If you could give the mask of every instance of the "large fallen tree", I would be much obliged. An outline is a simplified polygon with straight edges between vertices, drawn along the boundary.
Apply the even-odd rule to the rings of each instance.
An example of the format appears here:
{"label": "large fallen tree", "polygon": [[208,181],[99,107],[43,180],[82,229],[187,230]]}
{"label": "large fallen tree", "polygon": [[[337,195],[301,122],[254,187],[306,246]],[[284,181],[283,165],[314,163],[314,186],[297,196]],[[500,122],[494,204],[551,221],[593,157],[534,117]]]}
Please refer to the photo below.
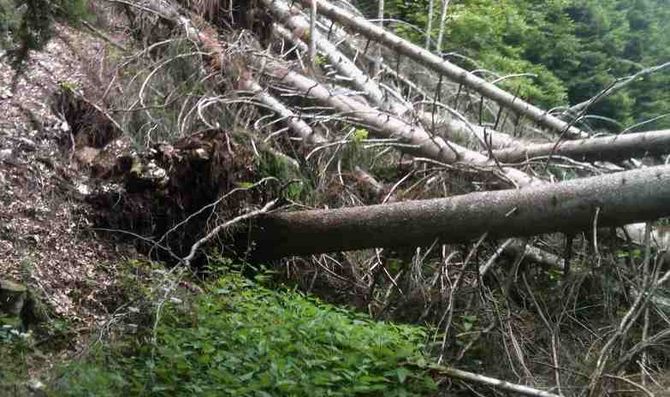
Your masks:
{"label": "large fallen tree", "polygon": [[[495,169],[497,165],[494,161],[479,153],[445,140],[441,137],[433,137],[421,126],[414,125],[400,118],[371,107],[361,98],[356,98],[346,91],[332,89],[299,73],[291,70],[276,62],[262,62],[258,66],[280,82],[288,84],[306,97],[315,99],[333,108],[346,115],[351,122],[371,129],[376,135],[386,138],[399,139],[401,143],[405,145],[402,150],[413,155],[429,158],[449,164],[458,162],[468,165],[473,165]],[[513,168],[505,167],[497,168],[505,178],[517,186],[524,186],[543,183],[544,181]]]}
{"label": "large fallen tree", "polygon": [[[281,0],[264,0],[264,4],[276,14],[278,19],[292,29],[290,33],[280,25],[276,26],[278,33],[283,37],[308,51],[306,43],[311,40],[315,42],[318,49],[341,74],[350,80],[353,85],[367,96],[371,104],[399,117],[405,117],[416,112],[410,104],[398,99],[399,95],[391,95],[384,93],[377,81],[364,72],[350,59],[333,44],[316,31],[311,31],[309,23],[303,15],[297,5],[291,5]],[[448,135],[464,142],[475,136],[485,148],[502,148],[523,146],[523,142],[508,135],[492,129],[469,123],[465,120],[452,117],[444,119],[444,115],[437,118],[433,112],[421,111],[415,115],[424,126],[441,127],[445,129]],[[338,41],[346,41],[346,37],[338,37]],[[434,100],[431,104],[435,106],[439,103]],[[335,30],[334,36],[338,36],[339,30]]]}
{"label": "large fallen tree", "polygon": [[[107,230],[127,229],[152,244],[150,254],[199,268],[208,249],[231,258],[245,252],[258,260],[288,257],[272,264],[305,289],[340,296],[382,318],[430,323],[435,329],[441,359],[455,366],[463,358],[482,361],[497,373],[498,362],[489,358],[510,352],[502,377],[562,394],[561,385],[578,386],[584,380],[572,375],[586,371],[593,357],[573,361],[591,342],[590,351],[598,351],[603,340],[599,332],[631,297],[650,295],[654,257],[660,251],[653,240],[662,230],[652,223],[625,226],[629,238],[646,247],[643,259],[637,246],[601,236],[589,241],[575,232],[644,221],[670,215],[670,167],[660,167],[552,184],[557,179],[599,171],[599,167],[579,164],[572,160],[611,160],[670,152],[665,133],[645,133],[544,144],[549,135],[535,127],[561,132],[573,139],[583,134],[576,128],[487,81],[453,65],[400,39],[378,22],[367,23],[347,0],[317,2],[323,13],[334,21],[318,18],[300,4],[317,5],[314,1],[258,0],[250,2],[219,2],[210,13],[197,12],[202,2],[185,1],[122,1],[137,8],[137,15],[166,27],[164,35],[151,36],[152,49],[164,40],[185,41],[201,61],[193,76],[202,78],[203,86],[193,90],[193,99],[174,105],[177,113],[192,114],[192,128],[180,128],[181,136],[200,131],[185,138],[154,146],[114,180],[124,180],[124,188],[101,197],[99,206],[109,211]],[[165,62],[184,48],[171,48],[157,59],[143,59],[137,65],[150,70],[140,92],[141,104],[151,105],[151,97],[174,91],[172,80],[159,79]],[[604,349],[594,380],[600,380],[602,363],[613,362],[620,354],[631,367],[640,353],[625,353],[632,331],[613,349]],[[554,273],[520,266],[524,258],[547,264],[570,275],[555,283]],[[641,346],[656,340],[652,335],[664,326],[654,322],[632,330],[642,333]],[[330,3],[346,9],[357,22],[343,22],[324,11]],[[609,301],[596,316],[576,314],[584,306],[601,307],[600,286]],[[147,126],[158,125],[166,113],[147,105]],[[502,386],[486,379],[442,373],[468,382]],[[578,335],[563,331],[577,322],[591,332]],[[526,159],[551,155],[554,168]],[[274,205],[290,201],[296,212],[280,211]],[[179,71],[183,65],[165,64],[165,74]],[[477,318],[476,324],[459,324],[461,316]],[[484,192],[513,185],[521,189]],[[647,360],[648,366],[668,360]],[[660,294],[648,300],[658,305]],[[381,247],[390,249],[344,252]],[[306,207],[326,210],[297,211]],[[131,222],[115,224],[120,217]]]}
{"label": "large fallen tree", "polygon": [[[495,162],[480,154],[444,140],[440,137],[433,137],[419,125],[413,125],[409,122],[369,106],[363,98],[354,96],[345,91],[329,88],[288,68],[280,62],[268,61],[264,58],[256,58],[257,68],[282,82],[287,83],[306,96],[316,99],[347,115],[347,118],[355,124],[361,123],[381,136],[399,138],[401,142],[411,146],[401,148],[405,151],[447,163],[458,162],[495,169]],[[361,71],[357,69],[353,63],[343,61],[344,55],[339,53],[323,39],[319,38],[320,49],[325,52],[334,63],[339,64],[343,73],[352,77],[359,89],[365,92],[373,92],[369,96],[378,105],[383,106],[379,89],[373,81],[364,79]],[[198,37],[212,53],[219,56],[223,52],[218,45],[208,45],[212,43],[216,43],[216,39],[195,30],[193,23],[179,14],[173,7],[161,8],[161,15],[185,27],[190,36]],[[502,167],[498,170],[518,187],[542,183],[542,181],[513,168]],[[300,31],[307,28],[306,22],[299,19],[294,8],[292,15],[280,2],[268,2],[268,5],[276,5],[278,13],[288,21],[295,23],[292,27]],[[603,145],[599,140],[586,140],[567,147],[584,147],[592,151]],[[302,121],[289,111],[276,111],[289,121],[289,125]],[[268,95],[252,80],[249,85],[255,89],[240,84],[241,87],[251,91],[258,95]],[[555,144],[527,146],[528,150],[540,148],[549,155]],[[303,123],[300,128],[295,128],[303,138],[311,136],[311,129]],[[628,144],[643,142],[646,139],[632,139],[628,138],[623,141]],[[271,108],[283,110],[283,105],[269,96],[274,102]],[[518,153],[524,149],[507,149],[512,153]],[[611,144],[612,138],[602,138]],[[240,78],[240,83],[246,82],[246,78]],[[305,129],[309,133],[301,133]],[[556,154],[564,154],[562,150]],[[398,108],[397,113],[403,113]],[[223,60],[219,64],[226,64]],[[527,151],[522,152],[527,155]]]}
{"label": "large fallen tree", "polygon": [[255,234],[259,258],[278,257],[296,254],[311,254],[381,247],[429,245],[436,240],[445,243],[470,241],[485,234],[491,238],[529,236],[553,232],[576,232],[602,226],[617,226],[654,219],[670,215],[670,166],[661,166],[514,190],[480,192],[447,198],[328,210],[317,210],[273,213],[259,218]]}

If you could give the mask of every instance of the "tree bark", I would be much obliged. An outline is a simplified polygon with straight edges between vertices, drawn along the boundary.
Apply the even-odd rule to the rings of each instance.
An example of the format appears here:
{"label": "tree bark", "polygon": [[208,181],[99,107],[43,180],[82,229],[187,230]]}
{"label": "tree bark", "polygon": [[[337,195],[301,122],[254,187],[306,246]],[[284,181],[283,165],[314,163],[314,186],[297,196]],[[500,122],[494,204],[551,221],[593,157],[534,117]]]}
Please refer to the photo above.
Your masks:
{"label": "tree bark", "polygon": [[309,59],[313,69],[316,65],[316,31],[317,9],[316,0],[312,0],[310,8],[310,12],[309,49]]}
{"label": "tree bark", "polygon": [[429,245],[436,240],[442,243],[467,242],[486,234],[490,238],[501,238],[527,236],[555,232],[576,232],[592,228],[597,211],[597,227],[617,226],[650,220],[670,215],[670,166],[661,166],[514,190],[480,192],[447,198],[328,210],[317,210],[274,213],[260,217],[252,235],[258,249],[256,256],[262,259],[340,251],[385,247]]}
{"label": "tree bark", "polygon": [[[372,72],[372,78],[376,78],[381,69],[381,65],[383,61],[382,50],[379,46],[376,52],[376,59],[374,63],[374,68]],[[384,30],[384,20],[385,0],[378,0],[378,23],[380,28]]]}
{"label": "tree bark", "polygon": [[[563,133],[570,138],[585,138],[589,136],[579,129],[537,107],[530,104],[515,96],[453,64],[432,53],[377,26],[338,7],[332,5],[322,0],[316,0],[319,13],[363,35],[407,56],[416,61],[458,83],[462,84],[495,101],[502,106],[507,107],[520,114],[525,116],[548,129]],[[303,4],[310,5],[312,0],[302,0]]]}
{"label": "tree bark", "polygon": [[303,139],[304,144],[315,145],[326,143],[327,139],[315,131],[303,120],[275,97],[267,92],[254,80],[249,76],[246,78],[241,78],[239,84],[240,88],[247,90],[255,94],[258,101],[282,117],[284,122],[295,135]]}
{"label": "tree bark", "polygon": [[505,163],[511,163],[523,161],[529,158],[552,155],[569,157],[576,160],[591,161],[616,161],[646,155],[654,155],[670,153],[670,130],[653,131],[571,141],[564,141],[560,143],[530,144],[525,146],[492,151],[498,161]]}
{"label": "tree bark", "polygon": [[279,0],[263,0],[264,3],[280,22],[286,24],[287,27],[291,29],[296,39],[306,41],[313,40],[319,51],[323,53],[331,64],[335,67],[343,74],[351,79],[354,86],[365,93],[372,102],[378,106],[383,107],[384,102],[384,95],[378,85],[368,75],[364,73],[346,56],[339,51],[336,46],[326,39],[317,31],[310,32],[308,22],[299,10],[288,4],[288,2]]}
{"label": "tree bark", "polygon": [[425,39],[425,47],[423,47],[427,50],[430,50],[431,38],[432,25],[432,21],[434,16],[434,0],[429,0],[427,21]]}
{"label": "tree bark", "polygon": [[[484,148],[498,149],[513,148],[520,148],[533,143],[512,137],[508,134],[504,133],[472,123],[467,123],[454,117],[452,118],[441,116],[441,118],[437,118],[435,124],[437,128],[443,128],[448,138],[455,141],[460,142],[469,141],[473,137],[477,139]],[[432,117],[430,112],[421,112],[419,116],[424,125],[432,126]]]}

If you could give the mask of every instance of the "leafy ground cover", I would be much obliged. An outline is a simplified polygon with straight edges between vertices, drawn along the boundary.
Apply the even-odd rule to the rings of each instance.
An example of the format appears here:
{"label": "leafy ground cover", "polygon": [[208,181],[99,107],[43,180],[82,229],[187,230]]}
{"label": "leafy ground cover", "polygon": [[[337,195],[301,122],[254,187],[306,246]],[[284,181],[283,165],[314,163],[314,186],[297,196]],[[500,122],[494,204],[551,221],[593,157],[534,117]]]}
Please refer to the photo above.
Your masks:
{"label": "leafy ground cover", "polygon": [[166,305],[156,330],[156,344],[148,343],[152,335],[151,325],[137,335],[95,352],[88,360],[62,368],[52,390],[55,394],[73,396],[96,395],[233,395],[333,395],[378,395],[401,396],[430,394],[437,387],[424,368],[426,361],[422,349],[425,336],[421,328],[373,321],[365,316],[323,303],[294,291],[275,291],[231,273],[214,282],[204,293],[192,299],[174,300]]}

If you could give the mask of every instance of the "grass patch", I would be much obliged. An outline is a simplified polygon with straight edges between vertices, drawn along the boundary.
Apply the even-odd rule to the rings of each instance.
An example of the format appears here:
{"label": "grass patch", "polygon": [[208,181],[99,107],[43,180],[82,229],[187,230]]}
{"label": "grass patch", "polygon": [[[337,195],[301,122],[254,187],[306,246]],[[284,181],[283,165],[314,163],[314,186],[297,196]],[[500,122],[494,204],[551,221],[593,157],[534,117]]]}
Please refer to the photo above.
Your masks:
{"label": "grass patch", "polygon": [[232,395],[236,396],[317,395],[343,396],[354,395],[379,395],[400,396],[432,394],[436,388],[432,378],[416,366],[425,362],[422,347],[425,336],[421,328],[376,322],[362,315],[328,305],[293,291],[273,291],[237,275],[226,275],[190,302],[171,304],[165,309],[158,330],[157,346],[153,350],[143,337],[129,339],[121,344],[99,350],[85,362],[63,368],[52,389],[56,394],[69,396],[130,394],[135,395]]}

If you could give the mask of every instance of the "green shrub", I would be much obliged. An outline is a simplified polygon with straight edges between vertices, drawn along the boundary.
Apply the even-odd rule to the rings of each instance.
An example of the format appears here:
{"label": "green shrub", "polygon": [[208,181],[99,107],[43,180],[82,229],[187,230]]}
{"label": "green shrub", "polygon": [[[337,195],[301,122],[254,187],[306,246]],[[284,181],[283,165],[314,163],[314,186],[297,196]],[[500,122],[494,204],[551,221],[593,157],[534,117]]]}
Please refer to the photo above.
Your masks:
{"label": "green shrub", "polygon": [[193,301],[166,308],[158,328],[156,349],[134,341],[130,351],[127,345],[101,351],[86,362],[65,368],[54,389],[57,395],[79,396],[86,395],[176,395],[242,395],[246,396],[361,395],[425,395],[435,391],[435,385],[428,374],[416,369],[424,360],[421,348],[424,335],[420,328],[375,322],[366,317],[322,303],[293,291],[275,292],[235,275],[228,275],[221,279]]}

